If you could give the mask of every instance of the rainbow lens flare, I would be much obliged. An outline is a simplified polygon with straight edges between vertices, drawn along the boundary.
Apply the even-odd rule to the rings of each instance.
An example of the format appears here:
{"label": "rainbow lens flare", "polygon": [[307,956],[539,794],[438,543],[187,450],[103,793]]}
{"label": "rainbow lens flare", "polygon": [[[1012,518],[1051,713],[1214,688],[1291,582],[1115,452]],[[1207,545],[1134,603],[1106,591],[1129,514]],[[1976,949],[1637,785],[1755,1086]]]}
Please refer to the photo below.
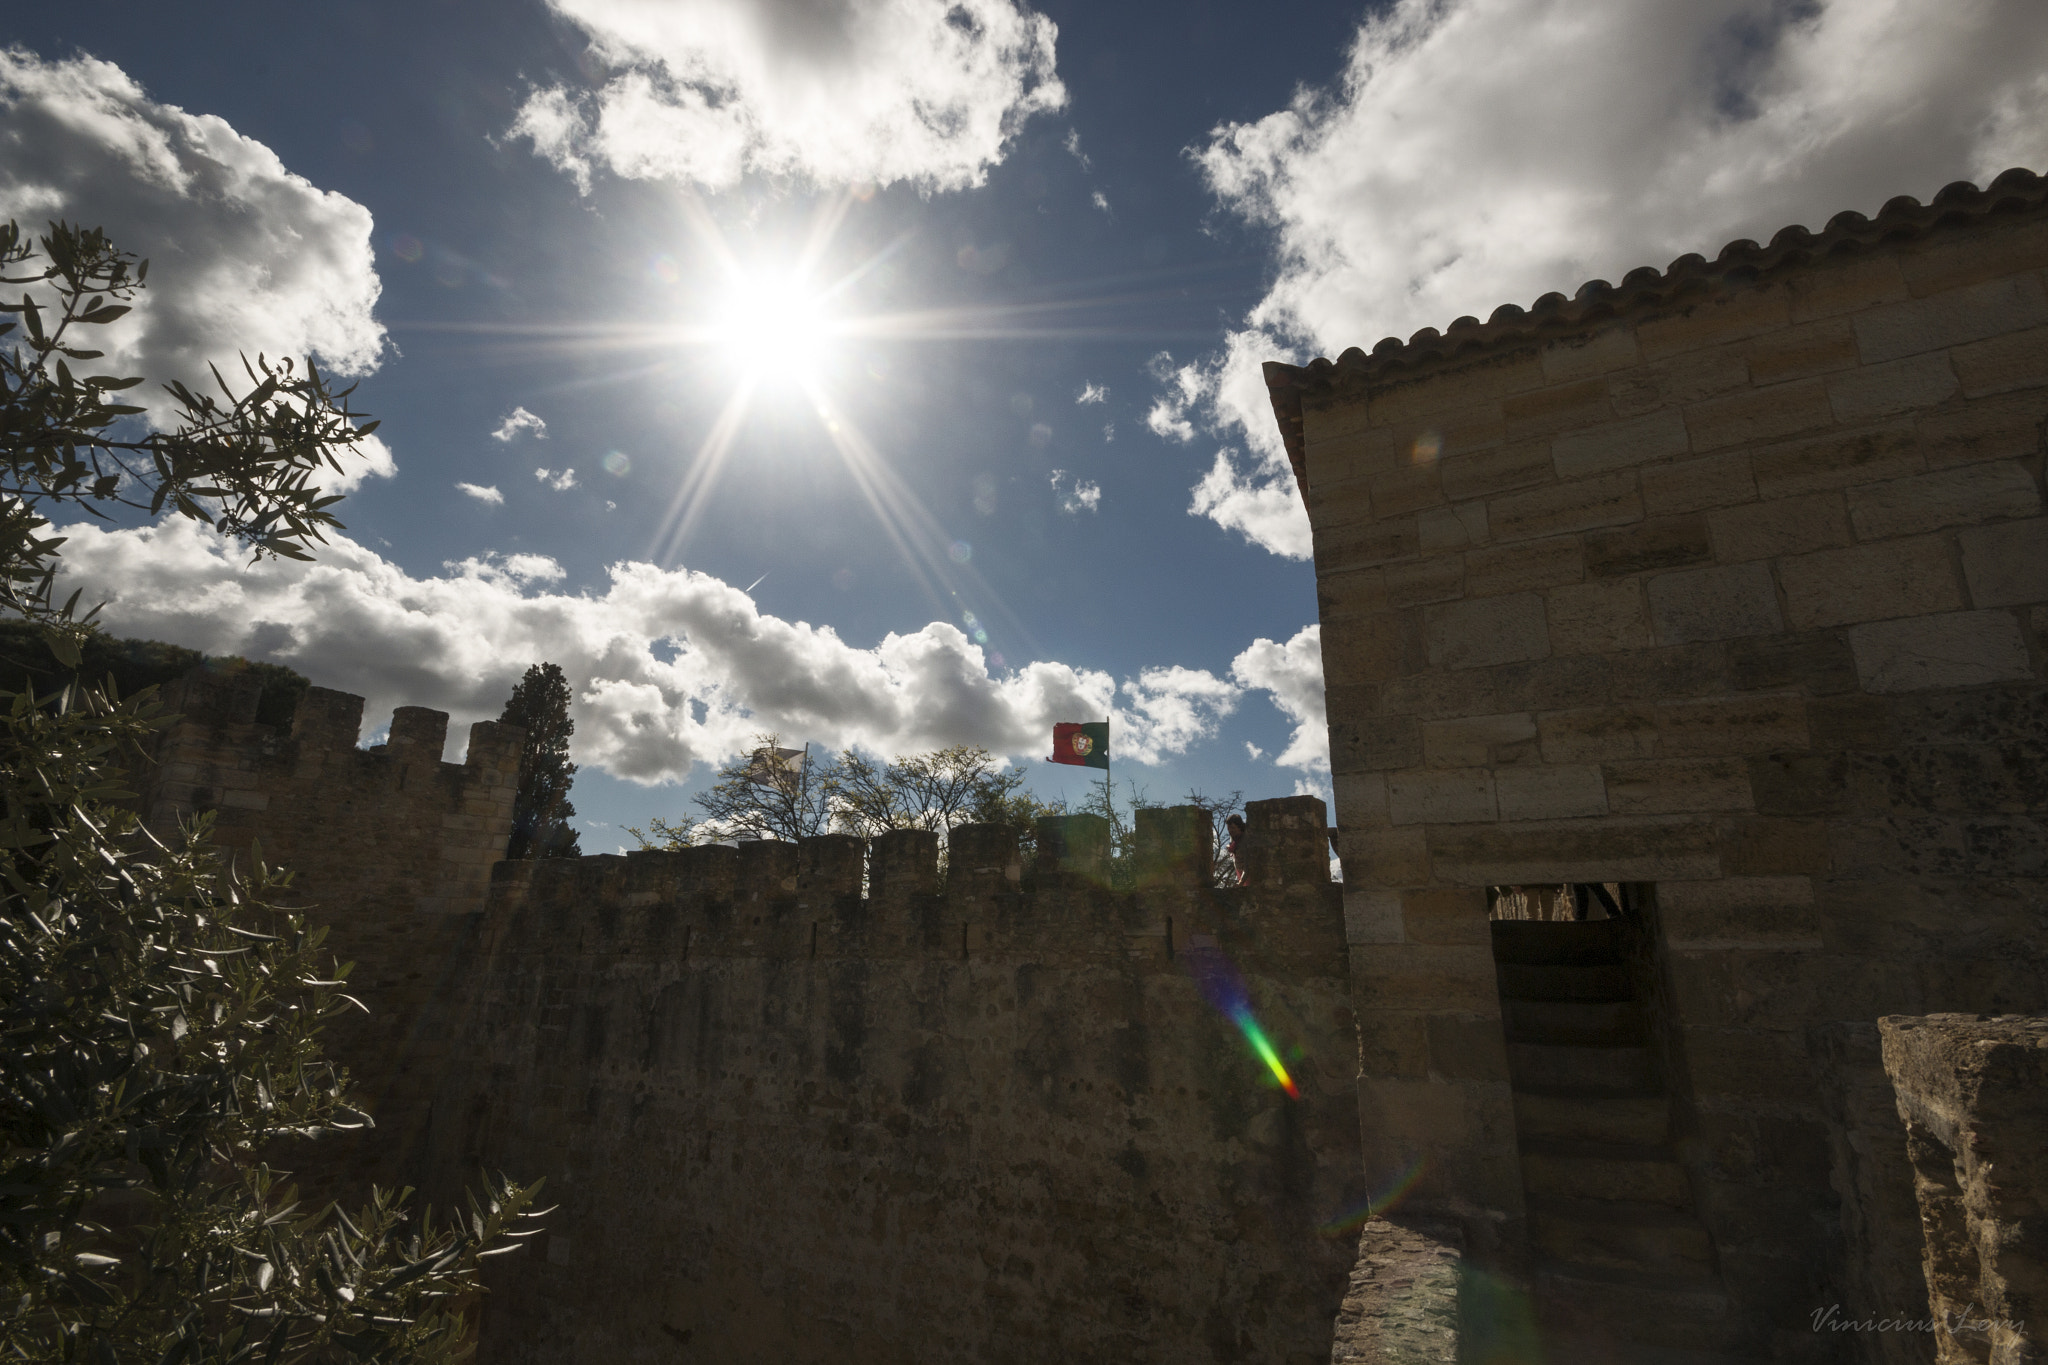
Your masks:
{"label": "rainbow lens flare", "polygon": [[1417,1158],[1406,1170],[1400,1173],[1386,1190],[1369,1198],[1360,1206],[1323,1225],[1321,1231],[1328,1235],[1335,1235],[1356,1229],[1372,1218],[1397,1206],[1413,1188],[1427,1167],[1425,1158]]}
{"label": "rainbow lens flare", "polygon": [[1240,1029],[1254,1052],[1269,1069],[1289,1098],[1300,1099],[1300,1090],[1275,1047],[1250,1008],[1247,988],[1235,966],[1206,935],[1197,935],[1190,941],[1185,960],[1204,997]]}

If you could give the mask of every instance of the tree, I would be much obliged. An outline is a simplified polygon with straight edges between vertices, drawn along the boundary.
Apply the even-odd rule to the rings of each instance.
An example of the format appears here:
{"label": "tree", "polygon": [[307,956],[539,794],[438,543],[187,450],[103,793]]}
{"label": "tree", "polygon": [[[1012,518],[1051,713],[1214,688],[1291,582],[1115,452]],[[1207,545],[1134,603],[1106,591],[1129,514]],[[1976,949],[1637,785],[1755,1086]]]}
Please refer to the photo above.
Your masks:
{"label": "tree", "polygon": [[641,850],[678,851],[695,845],[700,825],[685,813],[672,822],[658,815],[651,818],[646,828],[630,825],[624,826],[625,832],[634,837]]}
{"label": "tree", "polygon": [[67,666],[75,666],[82,623],[74,614],[76,595],[60,607],[51,596],[63,537],[51,535],[46,509],[64,504],[103,518],[109,504],[159,515],[166,507],[207,524],[261,556],[309,559],[308,546],[342,524],[327,510],[340,496],[323,494],[318,482],[365,442],[378,425],[349,410],[350,389],[332,392],[309,359],[301,376],[293,360],[243,362],[250,386],[239,394],[215,368],[219,399],[174,380],[166,385],[178,418],[169,430],[144,431],[129,421],[145,409],[113,400],[144,378],[74,374],[69,364],[100,359],[104,352],[80,344],[80,329],[108,325],[126,314],[145,283],[148,265],[111,245],[102,231],[53,222],[36,250],[11,220],[0,233],[0,285],[27,285],[17,301],[0,300],[0,313],[22,319],[1,324],[0,387],[0,607],[46,627],[52,648]]}
{"label": "tree", "polygon": [[568,742],[575,729],[567,711],[572,695],[561,669],[550,661],[532,665],[514,689],[499,722],[525,728],[512,830],[505,855],[508,860],[580,855],[579,834],[568,825],[576,810],[567,798],[577,766],[568,762]]}
{"label": "tree", "polygon": [[835,820],[843,830],[869,837],[891,829],[924,829],[946,834],[954,824],[979,817],[974,812],[1000,813],[1003,801],[1024,782],[1023,772],[1000,766],[987,748],[958,745],[878,763],[848,748],[827,778]]}
{"label": "tree", "polygon": [[802,749],[781,748],[776,734],[757,735],[755,749],[718,769],[714,786],[694,799],[707,818],[696,827],[699,834],[747,839],[795,840],[828,832],[833,824],[833,794],[836,766],[829,758],[820,762],[808,744]]}
{"label": "tree", "polygon": [[[160,1365],[357,1361],[397,1365],[454,1360],[465,1330],[458,1304],[476,1289],[479,1257],[512,1248],[530,1227],[533,1190],[492,1179],[464,1223],[446,1226],[404,1212],[405,1193],[374,1192],[355,1216],[299,1205],[288,1178],[263,1161],[270,1139],[344,1132],[370,1122],[350,1106],[347,1076],[319,1057],[320,1024],[344,1005],[345,968],[321,970],[321,935],[268,899],[289,881],[253,851],[246,870],[225,861],[203,816],[166,847],[141,828],[121,779],[165,721],[151,688],[123,700],[111,673],[102,685],[0,693],[0,1074],[0,1358],[41,1362],[153,1361]],[[116,321],[145,276],[98,234],[55,224],[41,243],[50,267],[5,282],[56,284],[59,320],[47,329],[33,297],[0,308],[23,316],[26,333],[0,354],[0,612],[32,623],[67,668],[79,668],[89,619],[51,601],[60,544],[39,508],[110,502],[204,519],[255,552],[299,558],[334,520],[312,479],[367,434],[307,364],[307,379],[258,359],[249,392],[223,406],[169,385],[186,418],[174,432],[116,440],[116,424],[140,411],[105,398],[142,380],[72,376],[67,363],[100,355],[74,343],[73,329]],[[0,269],[34,259],[12,223],[0,235]]]}

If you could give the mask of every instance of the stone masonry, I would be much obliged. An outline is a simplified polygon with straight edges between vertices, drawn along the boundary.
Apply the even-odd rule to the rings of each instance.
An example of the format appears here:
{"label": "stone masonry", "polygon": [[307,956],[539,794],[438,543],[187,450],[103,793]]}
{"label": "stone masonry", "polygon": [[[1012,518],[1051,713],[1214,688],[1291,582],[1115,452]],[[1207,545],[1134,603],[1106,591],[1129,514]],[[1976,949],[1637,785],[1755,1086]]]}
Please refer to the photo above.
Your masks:
{"label": "stone masonry", "polygon": [[[1902,1317],[1910,1303],[1853,1303],[1896,1277],[1848,1274],[1900,1220],[1843,1192],[1910,1185],[1902,1137],[1868,1087],[1884,1084],[1867,1027],[1889,1013],[2040,1011],[2048,1002],[2048,520],[2043,517],[2043,423],[2048,411],[2048,184],[2016,170],[1996,180],[1780,233],[1541,300],[1266,375],[1312,523],[1346,910],[1363,1050],[1362,1110],[1367,1178],[1378,1189],[1419,1168],[1408,1209],[1463,1222],[1467,1259],[1525,1285],[1564,1358],[1649,1360],[1660,1349],[1747,1359],[1883,1359],[1878,1344],[1813,1330],[1815,1311]],[[1600,925],[1488,925],[1488,887],[1546,884],[1617,886],[1627,913]]]}
{"label": "stone masonry", "polygon": [[[1355,1049],[1340,898],[1328,875],[1323,802],[1300,797],[1250,804],[1247,886],[1209,887],[1209,821],[1194,807],[1138,812],[1142,886],[1124,894],[1103,885],[1107,827],[1098,816],[1066,816],[1040,825],[1038,866],[1022,867],[1010,829],[956,827],[941,887],[934,834],[902,830],[865,843],[849,836],[499,865],[455,1056],[434,1103],[434,1169],[549,1174],[547,1231],[530,1253],[495,1261],[480,1346],[490,1365],[524,1362],[1274,1362],[1327,1362],[1361,1212]],[[1232,1019],[1247,1003],[1300,1091],[1286,1094]]]}
{"label": "stone masonry", "polygon": [[2048,1114],[2048,1017],[1945,1015],[1881,1020],[1885,1060],[1906,1128],[1925,1240],[1925,1269],[1939,1365],[2018,1365],[2041,1360],[2048,1323]]}
{"label": "stone masonry", "polygon": [[443,1010],[468,964],[465,955],[509,833],[523,733],[518,728],[485,721],[472,725],[464,764],[442,762],[448,716],[419,706],[398,708],[384,746],[357,748],[364,699],[315,686],[302,698],[290,731],[255,721],[260,684],[246,675],[221,675],[202,668],[164,689],[164,702],[181,717],[159,738],[154,761],[139,772],[140,810],[159,838],[174,838],[180,820],[205,810],[214,813],[216,841],[245,858],[254,839],[266,861],[294,872],[294,902],[329,931],[325,946],[341,961],[354,962],[348,989],[373,1005],[369,1013],[343,1013],[326,1030],[329,1054],[347,1065],[379,1132],[289,1158],[308,1188],[322,1194],[417,1181],[415,1144],[422,1134],[430,1083],[446,1053]]}

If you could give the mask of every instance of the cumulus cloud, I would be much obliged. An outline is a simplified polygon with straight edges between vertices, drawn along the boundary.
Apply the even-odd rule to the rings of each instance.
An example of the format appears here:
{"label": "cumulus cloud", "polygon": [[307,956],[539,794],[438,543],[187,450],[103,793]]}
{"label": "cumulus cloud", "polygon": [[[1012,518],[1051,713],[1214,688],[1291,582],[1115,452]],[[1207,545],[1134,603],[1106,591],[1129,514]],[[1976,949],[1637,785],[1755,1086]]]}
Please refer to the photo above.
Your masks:
{"label": "cumulus cloud", "polygon": [[1062,469],[1055,469],[1051,476],[1051,483],[1061,511],[1071,515],[1082,511],[1095,512],[1100,504],[1102,491],[1098,483],[1081,480]]}
{"label": "cumulus cloud", "polygon": [[450,712],[457,725],[495,717],[527,664],[540,658],[560,663],[574,687],[575,759],[640,783],[680,780],[699,762],[717,762],[743,750],[760,730],[890,754],[972,742],[1009,756],[1041,754],[1055,721],[1108,715],[1120,758],[1150,765],[1214,736],[1242,689],[1205,671],[1176,667],[1148,669],[1119,687],[1110,674],[1047,661],[993,674],[983,650],[955,625],[938,621],[863,649],[843,641],[831,628],[764,615],[746,593],[706,574],[633,562],[614,564],[603,590],[571,594],[559,563],[539,554],[487,554],[447,564],[441,577],[417,578],[342,535],[311,562],[257,564],[202,526],[178,519],[143,529],[66,528],[65,592],[80,587],[88,601],[108,601],[100,619],[114,632],[289,663],[320,683],[366,696],[366,727],[373,729],[399,704],[427,705]]}
{"label": "cumulus cloud", "polygon": [[548,0],[553,9],[588,33],[593,55],[613,73],[600,90],[584,93],[557,86],[534,91],[510,129],[587,191],[594,171],[725,189],[750,172],[795,177],[818,185],[910,183],[942,191],[980,185],[1030,115],[1063,107],[1066,93],[1055,75],[1055,24],[1011,0],[709,0],[682,6],[657,0]]}
{"label": "cumulus cloud", "polygon": [[1090,382],[1085,384],[1083,389],[1076,399],[1076,403],[1080,405],[1100,404],[1106,401],[1108,391],[1106,386]]}
{"label": "cumulus cloud", "polygon": [[1297,791],[1321,792],[1320,779],[1327,777],[1330,765],[1319,625],[1311,624],[1283,644],[1262,637],[1237,656],[1232,665],[1231,677],[1245,689],[1266,691],[1275,705],[1296,725],[1287,747],[1274,759],[1275,764],[1302,769],[1307,787],[1297,786]]}
{"label": "cumulus cloud", "polygon": [[538,467],[535,471],[535,479],[544,486],[559,492],[564,492],[576,486],[575,470],[571,467],[556,472],[544,467]]}
{"label": "cumulus cloud", "polygon": [[1278,510],[1298,500],[1257,368],[1263,359],[1303,359],[1493,310],[1695,251],[1710,255],[1731,238],[1765,239],[1795,221],[1816,228],[1843,208],[1869,213],[1900,192],[1925,198],[1953,179],[1987,180],[2009,165],[2048,166],[2048,7],[2035,0],[1823,0],[1799,5],[1750,0],[1403,0],[1363,21],[1339,81],[1257,121],[1219,127],[1193,154],[1221,205],[1276,235],[1276,282],[1222,349],[1199,364],[1194,394],[1181,374],[1170,375],[1155,431],[1193,418],[1239,449],[1219,457],[1196,491],[1196,511],[1283,555],[1307,555],[1306,521]]}
{"label": "cumulus cloud", "polygon": [[537,439],[546,439],[547,431],[545,420],[521,406],[516,406],[491,433],[492,438],[500,442],[510,442],[524,432],[529,432]]}
{"label": "cumulus cloud", "polygon": [[[235,381],[244,376],[240,357],[316,357],[323,368],[345,378],[373,371],[385,345],[385,331],[372,315],[381,286],[373,264],[370,213],[365,207],[291,173],[268,147],[241,134],[222,119],[155,102],[116,65],[85,56],[49,62],[21,48],[0,49],[0,213],[32,229],[53,218],[104,228],[117,245],[151,261],[149,282],[128,318],[92,332],[105,372],[145,375],[153,382],[130,391],[160,424],[174,411],[157,384],[173,379],[212,391],[209,362]],[[395,473],[390,449],[373,435],[331,491],[347,492],[367,476]]]}
{"label": "cumulus cloud", "polygon": [[456,482],[457,489],[469,497],[490,505],[502,505],[505,501],[502,493],[496,486],[483,486],[466,482]]}

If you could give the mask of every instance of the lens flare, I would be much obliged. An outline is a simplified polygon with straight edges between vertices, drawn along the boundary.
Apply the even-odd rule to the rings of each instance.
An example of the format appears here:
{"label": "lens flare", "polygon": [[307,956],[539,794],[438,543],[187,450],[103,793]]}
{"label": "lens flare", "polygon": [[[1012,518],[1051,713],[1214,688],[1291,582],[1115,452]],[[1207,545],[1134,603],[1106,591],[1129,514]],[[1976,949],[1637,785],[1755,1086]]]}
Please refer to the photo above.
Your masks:
{"label": "lens flare", "polygon": [[972,546],[963,540],[956,540],[948,548],[948,556],[954,563],[964,565],[972,558]]}
{"label": "lens flare", "polygon": [[1427,1159],[1418,1157],[1409,1167],[1398,1175],[1385,1191],[1369,1197],[1363,1204],[1323,1225],[1321,1231],[1328,1235],[1335,1235],[1356,1229],[1370,1219],[1394,1208],[1410,1193],[1427,1168]]}
{"label": "lens flare", "polygon": [[1247,988],[1238,970],[1207,935],[1193,935],[1190,940],[1186,956],[1187,966],[1206,999],[1238,1027],[1256,1055],[1269,1069],[1282,1090],[1294,1099],[1300,1099],[1300,1090],[1273,1044],[1251,1010]]}
{"label": "lens flare", "polygon": [[607,472],[616,477],[624,477],[631,472],[632,460],[623,452],[614,450],[607,453],[602,459],[602,466]]}

